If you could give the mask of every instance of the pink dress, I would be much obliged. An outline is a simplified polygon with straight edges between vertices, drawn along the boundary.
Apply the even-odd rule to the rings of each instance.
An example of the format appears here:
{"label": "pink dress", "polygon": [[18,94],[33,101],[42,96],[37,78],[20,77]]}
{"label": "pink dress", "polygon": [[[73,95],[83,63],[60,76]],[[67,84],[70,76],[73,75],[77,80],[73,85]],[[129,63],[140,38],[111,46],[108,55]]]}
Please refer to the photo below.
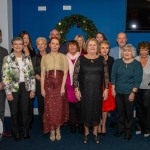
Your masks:
{"label": "pink dress", "polygon": [[[77,100],[75,96],[73,85],[71,85],[70,75],[68,71],[68,74],[66,82],[66,89],[68,101],[69,102],[73,103],[77,102]],[[71,60],[71,61],[74,65],[75,61],[75,60]]]}

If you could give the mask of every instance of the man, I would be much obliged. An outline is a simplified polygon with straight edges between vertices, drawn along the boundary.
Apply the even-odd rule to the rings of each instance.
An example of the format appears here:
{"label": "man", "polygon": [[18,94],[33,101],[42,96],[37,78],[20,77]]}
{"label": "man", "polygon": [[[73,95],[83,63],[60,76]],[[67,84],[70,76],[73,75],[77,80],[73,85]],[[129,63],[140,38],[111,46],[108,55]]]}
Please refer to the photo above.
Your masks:
{"label": "man", "polygon": [[[127,38],[125,33],[124,32],[120,32],[117,36],[116,40],[118,44],[119,45],[111,49],[109,55],[113,57],[115,59],[119,59],[120,57],[121,50],[123,46],[125,46],[127,42]],[[109,127],[112,128],[116,125],[117,115],[116,108],[114,111],[110,112],[110,117],[111,121]]]}
{"label": "man", "polygon": [[[60,41],[61,35],[60,37],[60,32],[58,30],[54,29],[50,32],[49,39],[50,37],[50,40],[55,37],[59,39]],[[59,49],[59,52],[65,54],[67,53],[66,49],[66,45],[62,44]],[[51,50],[49,46],[47,48],[47,52],[50,52]]]}
{"label": "man", "polygon": [[119,45],[111,49],[109,55],[113,57],[115,59],[121,58],[120,57],[120,55],[122,47],[126,45],[127,41],[127,38],[125,33],[124,32],[120,32],[117,36],[117,39],[116,40],[118,44]]}
{"label": "man", "polygon": [[[0,118],[4,126],[4,118],[5,104],[6,94],[5,96],[4,86],[2,80],[2,66],[4,57],[8,55],[8,51],[4,48],[0,46]],[[3,135],[4,137],[8,137],[11,136],[8,132],[7,134],[4,130]],[[2,32],[0,28],[0,44],[2,41]],[[2,136],[1,134],[0,136]]]}

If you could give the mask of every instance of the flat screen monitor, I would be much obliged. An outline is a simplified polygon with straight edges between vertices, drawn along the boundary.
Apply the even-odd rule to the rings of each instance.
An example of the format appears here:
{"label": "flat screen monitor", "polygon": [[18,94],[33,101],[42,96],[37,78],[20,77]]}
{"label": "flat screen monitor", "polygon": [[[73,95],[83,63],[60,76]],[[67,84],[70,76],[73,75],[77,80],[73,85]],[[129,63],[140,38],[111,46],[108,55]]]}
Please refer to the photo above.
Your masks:
{"label": "flat screen monitor", "polygon": [[150,33],[150,0],[127,0],[126,3],[126,31],[149,31]]}

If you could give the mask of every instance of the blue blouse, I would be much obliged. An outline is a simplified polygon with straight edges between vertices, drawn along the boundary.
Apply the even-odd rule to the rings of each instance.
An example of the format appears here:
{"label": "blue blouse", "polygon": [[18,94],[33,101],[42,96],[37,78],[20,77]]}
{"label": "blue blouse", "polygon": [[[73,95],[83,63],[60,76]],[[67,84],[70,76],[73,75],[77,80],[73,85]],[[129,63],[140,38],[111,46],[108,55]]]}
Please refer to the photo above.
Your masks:
{"label": "blue blouse", "polygon": [[117,93],[124,94],[130,94],[133,88],[139,88],[142,81],[143,71],[143,69],[141,63],[134,59],[131,63],[127,64],[121,59],[120,59],[115,60],[115,61],[112,68],[111,79],[112,84],[115,85],[115,89]]}

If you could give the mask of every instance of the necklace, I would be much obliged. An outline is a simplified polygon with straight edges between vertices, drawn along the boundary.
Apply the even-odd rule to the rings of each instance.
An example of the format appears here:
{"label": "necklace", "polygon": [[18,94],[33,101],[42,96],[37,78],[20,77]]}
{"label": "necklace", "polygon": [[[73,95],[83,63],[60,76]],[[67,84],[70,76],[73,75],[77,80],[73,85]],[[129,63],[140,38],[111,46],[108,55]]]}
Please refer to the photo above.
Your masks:
{"label": "necklace", "polygon": [[87,58],[89,58],[92,64],[93,62],[94,64],[94,61],[97,57],[97,55],[96,55],[92,57],[89,55],[87,55]]}
{"label": "necklace", "polygon": [[129,64],[134,60],[132,59],[128,60],[128,61],[124,59],[123,60],[124,63],[126,68],[128,67],[128,63]]}

